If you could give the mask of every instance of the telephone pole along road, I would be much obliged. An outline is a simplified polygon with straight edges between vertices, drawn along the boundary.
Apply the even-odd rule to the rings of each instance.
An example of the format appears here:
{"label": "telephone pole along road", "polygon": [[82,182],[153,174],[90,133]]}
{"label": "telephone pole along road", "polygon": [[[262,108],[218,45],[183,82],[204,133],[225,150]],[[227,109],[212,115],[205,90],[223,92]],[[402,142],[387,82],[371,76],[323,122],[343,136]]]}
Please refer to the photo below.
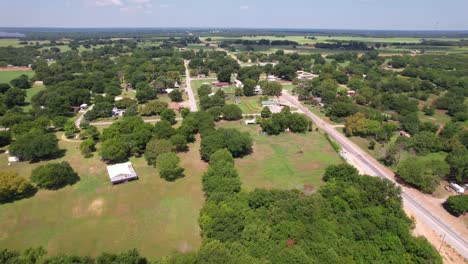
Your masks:
{"label": "telephone pole along road", "polygon": [[404,206],[414,213],[417,218],[429,226],[440,236],[445,236],[445,242],[449,245],[465,258],[468,258],[468,244],[465,236],[450,226],[440,218],[440,214],[447,213],[429,209],[429,206],[419,199],[405,187],[398,184],[395,180],[395,175],[389,170],[361,149],[350,140],[339,132],[332,126],[314,114],[301,104],[296,97],[291,95],[284,89],[281,97],[296,107],[309,117],[316,125],[327,133],[341,146],[343,151],[351,158],[358,163],[360,172],[361,170],[372,176],[377,176],[383,179],[387,179],[394,183],[402,188],[402,198]]}
{"label": "telephone pole along road", "polygon": [[185,60],[187,61],[184,61],[186,77],[186,88],[187,94],[189,98],[190,110],[191,112],[195,112],[198,111],[198,110],[195,98],[194,93],[191,86],[191,80],[189,68],[188,63],[189,65],[189,61]]}

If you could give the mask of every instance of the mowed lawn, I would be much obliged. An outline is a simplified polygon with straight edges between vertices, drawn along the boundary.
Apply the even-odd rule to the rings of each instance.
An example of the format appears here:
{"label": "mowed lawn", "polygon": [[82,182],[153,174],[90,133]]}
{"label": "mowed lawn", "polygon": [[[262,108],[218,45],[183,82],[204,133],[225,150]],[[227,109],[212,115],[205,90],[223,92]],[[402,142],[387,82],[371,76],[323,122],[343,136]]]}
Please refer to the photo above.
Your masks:
{"label": "mowed lawn", "polygon": [[[243,114],[257,114],[261,112],[263,108],[262,107],[260,101],[261,96],[254,96],[248,97],[244,96],[240,96],[239,98],[241,102],[237,104],[236,105],[241,109]],[[231,99],[227,100],[226,99],[226,104],[234,104],[234,101]]]}
{"label": "mowed lawn", "polygon": [[[51,256],[60,253],[96,256],[103,252],[119,252],[134,248],[138,249],[140,253],[153,259],[164,256],[176,251],[185,252],[198,249],[201,242],[198,223],[199,211],[204,202],[201,184],[201,175],[206,169],[206,164],[201,161],[199,154],[199,141],[190,145],[190,152],[180,154],[182,167],[186,168],[186,177],[171,183],[160,179],[156,169],[148,166],[143,158],[131,158],[140,180],[112,187],[107,176],[106,164],[100,161],[98,156],[85,160],[79,152],[79,143],[64,142],[60,140],[60,147],[66,150],[66,156],[53,162],[67,160],[82,178],[77,184],[55,191],[40,191],[33,197],[12,203],[0,205],[0,248],[5,248],[22,250],[32,246],[44,246]],[[17,163],[7,167],[7,155],[0,154],[0,170],[12,170],[28,177],[32,169],[45,163]]]}
{"label": "mowed lawn", "polygon": [[0,71],[0,83],[8,83],[12,80],[18,77],[23,74],[25,74],[29,77],[32,78],[30,77],[34,76],[34,71]]}
{"label": "mowed lawn", "polygon": [[243,188],[247,190],[252,190],[256,188],[298,189],[303,190],[305,186],[312,186],[315,190],[323,184],[321,179],[326,167],[332,164],[338,164],[342,162],[339,156],[333,149],[325,138],[324,135],[316,131],[303,134],[284,133],[277,136],[269,136],[260,133],[260,127],[257,125],[246,126],[242,121],[235,121],[233,122],[223,122],[217,123],[219,127],[236,128],[250,133],[254,141],[253,153],[241,159],[236,159],[236,167],[241,178]]}

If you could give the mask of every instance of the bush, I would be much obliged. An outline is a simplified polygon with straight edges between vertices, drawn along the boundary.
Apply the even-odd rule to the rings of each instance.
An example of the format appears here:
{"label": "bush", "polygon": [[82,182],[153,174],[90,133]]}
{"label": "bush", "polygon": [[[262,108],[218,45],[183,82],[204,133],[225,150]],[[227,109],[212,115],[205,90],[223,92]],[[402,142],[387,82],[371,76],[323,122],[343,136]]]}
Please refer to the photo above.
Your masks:
{"label": "bush", "polygon": [[156,162],[160,177],[168,181],[174,181],[177,179],[184,177],[184,169],[179,166],[180,159],[179,158],[175,153],[169,152],[168,153],[164,153],[158,156]]}
{"label": "bush", "polygon": [[462,195],[451,196],[445,201],[443,205],[446,210],[451,214],[458,217],[458,216],[462,215],[468,211],[468,195]]}
{"label": "bush", "polygon": [[11,135],[10,131],[0,131],[0,147],[3,147],[10,144],[11,140]]}
{"label": "bush", "polygon": [[54,190],[56,190],[66,186],[67,185],[71,185],[75,183],[79,180],[78,174],[72,169],[68,162],[64,162],[60,163],[50,163],[39,167],[33,170],[31,176],[31,181],[36,184],[40,188]]}
{"label": "bush", "polygon": [[27,197],[33,195],[35,191],[35,189],[29,182],[26,178],[18,176],[17,172],[7,171],[0,171],[0,203],[4,203],[9,202]]}

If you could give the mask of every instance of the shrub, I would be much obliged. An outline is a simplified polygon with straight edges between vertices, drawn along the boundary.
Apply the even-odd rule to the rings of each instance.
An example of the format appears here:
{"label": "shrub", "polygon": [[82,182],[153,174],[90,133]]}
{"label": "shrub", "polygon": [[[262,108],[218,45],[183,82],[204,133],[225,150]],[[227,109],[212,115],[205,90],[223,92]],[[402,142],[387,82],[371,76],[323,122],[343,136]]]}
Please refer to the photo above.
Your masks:
{"label": "shrub", "polygon": [[222,109],[223,119],[228,120],[238,120],[242,119],[242,110],[236,105],[230,104],[232,105],[225,105]]}
{"label": "shrub", "polygon": [[71,185],[75,183],[79,180],[78,174],[72,169],[68,162],[63,162],[61,163],[50,163],[39,167],[33,170],[31,176],[31,181],[37,185],[40,188],[55,190],[66,186],[67,185]]}
{"label": "shrub", "polygon": [[467,212],[468,210],[468,195],[462,195],[451,196],[445,201],[443,205],[446,210],[453,215],[458,217],[459,216]]}
{"label": "shrub", "polygon": [[92,139],[88,139],[81,142],[80,146],[80,150],[83,156],[87,158],[92,156],[92,151],[93,153],[96,149],[95,147],[95,143]]}
{"label": "shrub", "polygon": [[155,165],[158,156],[164,153],[170,152],[172,151],[174,147],[171,142],[171,141],[164,139],[153,139],[147,143],[146,148],[144,155],[146,160],[147,160],[148,165]]}
{"label": "shrub", "polygon": [[187,141],[186,138],[182,135],[178,134],[171,136],[170,140],[174,147],[176,151],[180,151],[180,152],[189,150],[188,149]]}

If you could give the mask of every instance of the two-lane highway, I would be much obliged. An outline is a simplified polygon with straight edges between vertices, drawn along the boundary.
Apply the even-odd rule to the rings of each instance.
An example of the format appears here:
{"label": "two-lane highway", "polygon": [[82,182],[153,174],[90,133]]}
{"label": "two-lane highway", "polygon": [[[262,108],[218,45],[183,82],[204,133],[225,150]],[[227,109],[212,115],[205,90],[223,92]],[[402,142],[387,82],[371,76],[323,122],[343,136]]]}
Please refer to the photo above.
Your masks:
{"label": "two-lane highway", "polygon": [[396,182],[394,174],[365,152],[363,150],[342,134],[335,130],[335,128],[310,111],[299,102],[296,97],[283,90],[282,99],[287,101],[300,110],[315,122],[315,124],[331,136],[337,143],[341,145],[342,149],[355,160],[358,161],[361,170],[372,176],[377,176],[381,178],[387,179],[398,185],[402,188],[402,197],[404,206],[414,213],[418,220],[422,221],[429,226],[438,234],[445,237],[445,241],[461,255],[468,259],[468,245],[466,236],[448,224],[439,215],[447,212],[437,212],[431,211],[425,203],[413,195],[403,186],[401,186]]}

